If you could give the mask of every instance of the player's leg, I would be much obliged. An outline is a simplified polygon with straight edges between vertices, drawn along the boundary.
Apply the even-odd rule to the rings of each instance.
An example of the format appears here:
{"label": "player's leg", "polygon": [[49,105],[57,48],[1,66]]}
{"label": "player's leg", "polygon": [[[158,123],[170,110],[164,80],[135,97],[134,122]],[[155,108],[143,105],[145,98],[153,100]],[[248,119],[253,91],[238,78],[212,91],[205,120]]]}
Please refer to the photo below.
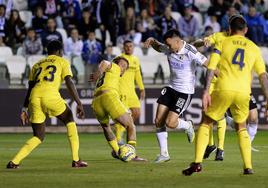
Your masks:
{"label": "player's leg", "polygon": [[217,148],[214,143],[213,128],[213,126],[209,126],[210,131],[209,132],[209,139],[208,146],[206,148],[205,153],[203,158],[205,159],[209,158],[210,154],[215,151],[216,151]]}
{"label": "player's leg", "polygon": [[218,146],[215,158],[216,161],[222,161],[224,156],[224,144],[226,128],[226,119],[224,118],[220,120],[217,123],[217,130],[218,142]]}
{"label": "player's leg", "polygon": [[112,149],[112,155],[114,158],[118,158],[118,156],[119,146],[116,138],[111,128],[111,127],[108,122],[106,123],[101,123],[101,126],[103,130],[104,135],[109,145]]}
{"label": "player's leg", "polygon": [[[249,116],[247,122],[247,130],[249,134],[251,142],[252,143],[254,139],[256,134],[257,134],[258,122],[258,116],[257,105],[256,100],[252,94],[251,96],[249,106]],[[260,151],[256,149],[252,147],[252,151]]]}
{"label": "player's leg", "polygon": [[72,155],[72,161],[73,159],[72,166],[75,167],[86,167],[87,165],[87,163],[80,160],[79,155],[79,138],[77,130],[76,124],[74,121],[72,112],[68,106],[66,105],[64,112],[59,115],[56,117],[64,123],[67,129],[67,133],[69,141],[71,147]]}
{"label": "player's leg", "polygon": [[168,135],[165,124],[169,109],[167,106],[160,104],[158,104],[157,109],[155,120],[156,130],[156,134],[158,142],[160,149],[160,155],[158,155],[155,161],[157,163],[165,162],[170,160],[168,149]]}
{"label": "player's leg", "polygon": [[26,157],[44,140],[45,134],[45,124],[43,123],[32,123],[33,135],[33,137],[28,140],[15,156],[7,165],[7,168],[18,168],[21,161]]}

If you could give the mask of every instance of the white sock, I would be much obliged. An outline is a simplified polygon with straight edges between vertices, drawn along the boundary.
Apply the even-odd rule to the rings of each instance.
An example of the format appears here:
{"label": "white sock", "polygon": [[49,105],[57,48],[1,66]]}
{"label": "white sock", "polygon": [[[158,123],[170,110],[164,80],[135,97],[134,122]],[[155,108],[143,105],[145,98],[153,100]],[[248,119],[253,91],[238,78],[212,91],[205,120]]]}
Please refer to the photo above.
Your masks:
{"label": "white sock", "polygon": [[167,156],[169,156],[168,149],[168,143],[167,139],[168,137],[168,133],[166,132],[158,132],[156,133],[160,149],[160,155]]}
{"label": "white sock", "polygon": [[250,137],[251,143],[253,141],[257,132],[257,126],[258,128],[257,123],[249,123],[247,126],[247,130]]}
{"label": "white sock", "polygon": [[178,120],[178,124],[176,128],[174,129],[182,130],[180,129],[185,130],[186,130],[190,128],[190,123],[187,121],[183,120],[179,118]]}

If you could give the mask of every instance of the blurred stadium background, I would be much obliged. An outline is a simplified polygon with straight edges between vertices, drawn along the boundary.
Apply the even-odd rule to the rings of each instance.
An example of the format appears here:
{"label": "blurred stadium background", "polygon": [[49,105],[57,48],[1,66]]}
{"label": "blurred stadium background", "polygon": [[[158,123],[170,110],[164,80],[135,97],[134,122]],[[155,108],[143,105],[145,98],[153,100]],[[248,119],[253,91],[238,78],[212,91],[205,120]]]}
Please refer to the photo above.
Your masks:
{"label": "blurred stadium background", "polygon": [[[235,13],[240,13],[244,15],[249,25],[248,37],[260,46],[265,62],[268,63],[268,0],[155,0],[27,0],[0,0],[0,111],[0,132],[31,132],[31,127],[20,127],[19,115],[26,92],[28,76],[31,66],[46,55],[45,44],[52,39],[60,39],[64,45],[64,56],[71,64],[79,94],[85,107],[87,113],[85,121],[76,119],[80,131],[89,132],[99,132],[100,128],[92,113],[90,106],[92,97],[93,87],[85,81],[89,73],[98,63],[102,59],[110,59],[116,55],[121,55],[123,40],[130,39],[135,43],[134,55],[139,56],[146,92],[146,98],[142,103],[142,113],[137,125],[138,131],[153,131],[153,121],[156,108],[156,102],[162,86],[168,82],[169,68],[165,56],[156,52],[152,49],[143,49],[143,43],[147,37],[154,37],[161,41],[162,34],[171,28],[178,28],[186,42],[191,42],[199,38],[203,38],[215,32],[227,29],[227,21],[229,16]],[[190,106],[184,115],[186,119],[192,119],[196,125],[201,121],[201,89],[204,77],[204,71],[201,67],[197,72],[197,90]],[[253,83],[253,94],[257,100],[258,106],[260,129],[266,129],[267,122],[264,116],[265,103],[258,80],[254,76]],[[66,130],[53,118],[46,122],[51,125],[47,127],[47,132],[61,132]],[[61,92],[75,114],[75,105],[69,98],[67,91],[63,85]],[[211,52],[210,48],[201,48],[200,51],[207,55]]]}

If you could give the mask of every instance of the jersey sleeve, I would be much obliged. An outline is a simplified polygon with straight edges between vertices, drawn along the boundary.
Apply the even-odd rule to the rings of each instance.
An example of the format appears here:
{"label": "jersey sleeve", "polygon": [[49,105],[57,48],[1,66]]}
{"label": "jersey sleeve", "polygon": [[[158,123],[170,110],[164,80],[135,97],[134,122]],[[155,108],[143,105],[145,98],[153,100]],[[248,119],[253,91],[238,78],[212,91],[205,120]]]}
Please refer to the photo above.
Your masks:
{"label": "jersey sleeve", "polygon": [[137,63],[137,67],[135,73],[135,81],[137,84],[140,90],[144,90],[144,86],[141,74],[140,65],[139,59],[137,58],[135,58],[135,60]]}
{"label": "jersey sleeve", "polygon": [[197,50],[194,46],[190,45],[187,47],[190,52],[191,56],[192,56],[192,60],[197,64],[199,65],[203,65],[207,59],[206,56],[205,56],[201,53],[198,51]]}
{"label": "jersey sleeve", "polygon": [[69,62],[66,60],[62,58],[62,73],[61,77],[63,81],[66,76],[71,76],[72,78],[73,75],[71,70],[71,66]]}
{"label": "jersey sleeve", "polygon": [[215,33],[207,37],[205,37],[205,40],[208,40],[212,46],[213,45],[216,43],[215,37]]}
{"label": "jersey sleeve", "polygon": [[208,65],[208,69],[215,70],[216,70],[216,69],[221,57],[222,46],[221,44],[217,44],[214,49],[210,57],[210,59]]}
{"label": "jersey sleeve", "polygon": [[266,69],[265,64],[259,49],[257,49],[256,52],[256,57],[257,57],[254,64],[253,69],[258,75],[259,75],[266,72]]}

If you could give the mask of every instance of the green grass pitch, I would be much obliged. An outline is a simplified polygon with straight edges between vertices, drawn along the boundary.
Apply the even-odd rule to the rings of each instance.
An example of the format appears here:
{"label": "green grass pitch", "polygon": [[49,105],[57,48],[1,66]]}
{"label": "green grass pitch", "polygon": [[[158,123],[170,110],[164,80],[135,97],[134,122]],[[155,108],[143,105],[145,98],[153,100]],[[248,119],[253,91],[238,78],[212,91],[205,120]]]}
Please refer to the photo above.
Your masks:
{"label": "green grass pitch", "polygon": [[154,164],[153,161],[159,151],[157,141],[154,133],[138,133],[138,155],[148,159],[149,163],[126,163],[113,159],[110,154],[111,150],[104,139],[103,134],[80,134],[80,154],[81,158],[89,163],[89,168],[75,169],[71,168],[71,154],[66,134],[47,134],[45,142],[41,145],[29,156],[22,162],[20,169],[13,170],[5,169],[5,165],[14,155],[27,139],[31,137],[31,134],[0,134],[0,188],[27,188],[31,187],[42,188],[84,188],[107,187],[111,188],[116,187],[184,187],[201,187],[211,188],[248,187],[257,188],[268,187],[268,132],[261,131],[257,134],[254,145],[261,152],[252,152],[255,175],[246,176],[242,175],[242,161],[240,155],[237,138],[235,132],[227,132],[225,144],[225,157],[223,162],[214,162],[215,153],[203,163],[203,172],[187,177],[182,176],[181,171],[194,159],[194,144],[188,144],[185,133],[177,133],[173,132],[169,134],[169,149],[171,157],[171,161],[161,164]]}

